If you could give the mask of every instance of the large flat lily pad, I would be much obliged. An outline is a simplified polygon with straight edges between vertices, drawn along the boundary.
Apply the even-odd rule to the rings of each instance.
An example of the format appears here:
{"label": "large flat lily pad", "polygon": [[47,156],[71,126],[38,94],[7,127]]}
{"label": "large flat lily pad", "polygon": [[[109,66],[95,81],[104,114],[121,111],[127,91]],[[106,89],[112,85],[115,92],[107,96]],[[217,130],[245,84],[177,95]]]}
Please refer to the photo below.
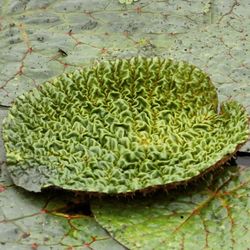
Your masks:
{"label": "large flat lily pad", "polygon": [[132,200],[119,200],[109,199],[97,200],[93,202],[92,207],[96,219],[113,237],[132,250],[136,250],[140,249],[147,250],[181,249],[185,250],[192,249],[221,249],[225,250],[230,249],[246,249],[250,244],[250,236],[249,232],[250,218],[249,192],[250,190],[250,167],[228,167],[212,180],[208,175],[201,184],[200,182],[195,186],[185,189],[168,193],[159,193],[153,196],[144,198],[135,198]]}

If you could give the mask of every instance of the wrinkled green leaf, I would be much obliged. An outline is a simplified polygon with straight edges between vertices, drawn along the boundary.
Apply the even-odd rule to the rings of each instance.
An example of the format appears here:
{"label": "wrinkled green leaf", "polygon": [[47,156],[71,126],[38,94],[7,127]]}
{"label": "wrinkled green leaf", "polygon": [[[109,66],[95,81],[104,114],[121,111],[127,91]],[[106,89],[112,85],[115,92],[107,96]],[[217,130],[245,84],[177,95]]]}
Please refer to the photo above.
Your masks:
{"label": "wrinkled green leaf", "polygon": [[[241,96],[241,100],[245,103],[245,96],[249,94],[249,74],[247,74],[249,66],[247,36],[249,32],[249,15],[248,11],[249,4],[248,0],[235,1],[231,0],[222,2],[217,0],[213,1],[158,1],[144,0],[125,7],[116,0],[104,1],[100,0],[90,1],[86,0],[70,1],[37,1],[21,2],[16,0],[10,1],[4,0],[1,9],[1,48],[2,52],[1,59],[1,103],[8,104],[18,95],[53,76],[61,73],[66,69],[71,69],[86,63],[95,58],[105,57],[128,56],[137,54],[154,55],[162,55],[187,60],[203,68],[212,76],[212,80],[216,83],[224,97],[235,96]],[[62,49],[69,55],[65,57],[57,51]]]}
{"label": "wrinkled green leaf", "polygon": [[[250,32],[249,17],[249,0],[206,1],[178,1],[174,0],[162,1],[141,0],[130,5],[124,5],[115,0],[94,0],[60,1],[34,1],[2,0],[0,11],[1,21],[0,42],[0,104],[9,105],[17,96],[47,80],[67,70],[71,70],[90,63],[95,59],[105,58],[128,57],[138,54],[148,56],[159,55],[189,62],[200,67],[209,74],[219,90],[221,101],[232,97],[241,102],[250,113],[249,98],[249,52],[250,47],[247,36]],[[250,149],[247,145],[244,150]],[[59,50],[66,52],[67,56]]]}
{"label": "wrinkled green leaf", "polygon": [[[161,55],[178,59],[183,59],[201,67],[212,76],[212,80],[220,90],[220,99],[237,98],[250,112],[249,99],[249,47],[248,38],[250,26],[249,21],[249,0],[232,0],[178,1],[174,0],[164,1],[141,0],[131,5],[122,5],[116,0],[79,0],[75,1],[65,0],[61,1],[57,0],[35,1],[2,0],[0,6],[0,104],[9,105],[17,96],[66,70],[72,70],[81,65],[89,64],[94,58],[105,58],[126,57],[139,54],[148,55]],[[27,245],[23,245],[18,242],[9,241],[0,249],[27,249]],[[3,177],[2,184],[9,185],[8,177]],[[56,247],[39,246],[39,249],[56,249]],[[0,159],[3,160],[4,153],[0,144]],[[61,48],[69,56],[64,56],[57,51]],[[246,232],[243,227],[242,236]],[[245,219],[245,213],[241,216]],[[72,34],[68,31],[72,30]],[[241,249],[245,249],[246,245]]]}
{"label": "wrinkled green leaf", "polygon": [[[85,206],[88,209],[87,203],[81,204],[81,208],[78,208],[79,198],[73,194],[58,192],[47,191],[38,195],[31,192],[27,192],[22,189],[15,186],[12,182],[6,170],[5,159],[2,139],[0,139],[0,149],[1,154],[0,171],[0,249],[22,250],[35,249],[50,250],[80,250],[84,249],[107,250],[123,250],[124,248],[111,238],[95,221],[87,210],[87,215],[84,215]],[[0,119],[3,119],[8,111],[0,110]]]}
{"label": "wrinkled green leaf", "polygon": [[121,250],[125,249],[115,241],[95,222],[94,218],[84,214],[84,206],[78,207],[77,198],[61,193],[48,191],[38,195],[36,194],[27,192],[14,186],[8,178],[3,165],[1,165],[0,194],[0,249],[14,249],[18,250],[23,249],[27,250],[37,245],[38,249],[51,249],[56,250],[69,249],[80,250],[84,249],[107,250]]}
{"label": "wrinkled green leaf", "polygon": [[214,86],[207,75],[195,66],[185,63],[162,59],[158,57],[150,58],[134,57],[130,60],[122,59],[97,63],[92,67],[62,75],[34,90],[26,93],[17,98],[3,124],[3,137],[5,144],[8,170],[15,184],[31,191],[39,191],[43,188],[54,186],[70,190],[114,194],[148,190],[165,185],[178,185],[200,175],[212,168],[218,167],[230,158],[248,138],[249,129],[247,114],[242,106],[235,101],[224,102],[219,109],[217,94]]}
{"label": "wrinkled green leaf", "polygon": [[92,202],[92,208],[96,219],[113,237],[132,250],[138,249],[149,250],[181,249],[185,250],[196,249],[221,249],[225,250],[232,249],[246,249],[250,244],[250,199],[249,195],[250,187],[250,167],[226,167],[226,169],[213,179],[209,176],[194,187],[189,187],[185,190],[179,191],[173,191],[168,194],[161,193],[145,198],[135,198],[132,200],[124,200],[105,199]]}

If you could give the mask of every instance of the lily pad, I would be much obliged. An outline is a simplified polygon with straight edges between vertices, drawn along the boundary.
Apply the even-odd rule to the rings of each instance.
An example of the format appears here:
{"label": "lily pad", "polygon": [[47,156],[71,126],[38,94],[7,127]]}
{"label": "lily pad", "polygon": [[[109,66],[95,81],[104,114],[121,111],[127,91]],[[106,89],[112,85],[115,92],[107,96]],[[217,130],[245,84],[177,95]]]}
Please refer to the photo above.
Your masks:
{"label": "lily pad", "polygon": [[15,186],[10,180],[6,171],[6,168],[2,162],[1,166],[0,189],[0,249],[12,249],[23,250],[32,249],[75,250],[93,249],[96,250],[122,250],[126,249],[114,240],[97,224],[90,211],[87,211],[84,206],[89,207],[83,202],[80,207],[77,201],[77,197],[72,194],[49,191],[43,193],[35,194],[24,190]]}
{"label": "lily pad", "polygon": [[[220,1],[216,0],[192,1],[185,1],[175,0],[163,1],[141,0],[130,5],[120,4],[118,0],[105,1],[101,0],[53,0],[39,1],[1,0],[0,10],[0,120],[7,112],[7,108],[14,100],[18,96],[46,81],[52,77],[91,63],[95,58],[120,58],[138,55],[151,56],[162,56],[179,60],[185,60],[196,65],[209,74],[218,91],[220,101],[232,98],[242,103],[250,114],[249,53],[250,45],[248,38],[250,32],[249,17],[249,0],[234,0]],[[64,195],[58,196],[59,200],[54,199],[49,205],[49,213],[40,214],[40,210],[49,200],[50,194],[43,193],[35,195],[15,187],[8,175],[2,174],[0,182],[0,212],[1,222],[0,249],[17,250],[37,249],[42,250],[99,249],[120,249],[120,245],[116,244],[91,218],[83,216],[69,220],[62,211],[55,214],[50,213],[57,207],[54,201],[60,205],[65,199]],[[215,236],[212,229],[209,235],[209,244],[208,249],[217,249],[221,242],[227,243],[219,248],[230,249],[227,244],[231,239],[228,233],[216,238],[218,245],[212,245],[210,236]],[[240,202],[241,209],[237,217],[236,223],[241,225],[244,220],[248,222],[249,215]],[[0,137],[0,151],[1,171],[6,170],[4,152]],[[243,226],[240,234],[235,236],[236,242],[243,237],[248,237],[248,227]],[[220,209],[211,205],[209,214],[213,214],[213,221],[220,224],[220,220],[214,220],[219,212],[213,213]],[[23,217],[15,223],[13,215],[19,215],[23,211],[23,215],[38,213],[38,215]],[[232,248],[246,249],[250,244],[246,239],[245,245],[236,243]],[[58,239],[70,232],[63,243]],[[183,246],[179,244],[177,248],[188,249],[188,245]],[[49,235],[55,236],[55,240],[47,239]],[[245,193],[243,184],[239,192]],[[250,150],[250,145],[240,150]],[[98,240],[91,244],[96,235]],[[226,214],[226,209],[222,207],[222,211]],[[236,201],[231,204],[236,207]],[[67,224],[72,221],[72,227]],[[200,245],[193,248],[198,250]],[[86,225],[93,225],[92,229]]]}
{"label": "lily pad", "polygon": [[4,122],[3,133],[7,157],[8,169],[15,184],[32,191],[39,191],[43,188],[51,186],[72,190],[114,194],[148,190],[167,185],[171,186],[188,181],[221,164],[228,160],[248,138],[248,126],[247,113],[241,105],[233,101],[224,102],[218,114],[218,100],[215,88],[206,74],[196,67],[187,63],[163,59],[158,57],[152,58],[137,57],[130,59],[118,59],[114,61],[97,62],[94,66],[62,75],[17,98]]}
{"label": "lily pad", "polygon": [[219,175],[215,176],[210,175],[196,185],[189,187],[185,190],[173,191],[167,194],[159,193],[153,196],[144,198],[135,198],[131,200],[122,199],[116,200],[108,198],[93,201],[92,207],[96,220],[117,240],[132,250],[152,250],[181,249],[185,250],[194,249],[200,250],[205,249],[209,250],[216,249],[228,250],[229,249],[247,249],[250,244],[250,200],[249,196],[250,188],[250,167],[232,167],[227,167]]}
{"label": "lily pad", "polygon": [[[179,60],[185,60],[198,66],[209,74],[218,91],[220,100],[224,100],[232,97],[245,106],[250,114],[249,95],[249,58],[248,53],[250,45],[247,41],[250,30],[249,19],[249,0],[243,0],[239,1],[231,0],[221,2],[217,0],[193,1],[162,1],[140,0],[130,5],[120,4],[118,0],[101,1],[97,0],[78,0],[72,4],[70,0],[26,1],[12,0],[10,5],[9,0],[2,0],[0,8],[0,50],[0,104],[9,106],[17,96],[49,79],[62,73],[91,63],[94,59],[106,58],[129,57],[138,55],[151,56],[162,56]],[[250,151],[250,143],[241,149],[245,151]]]}
{"label": "lily pad", "polygon": [[[1,155],[0,170],[0,249],[21,250],[85,250],[89,249],[98,250],[124,250],[126,249],[110,237],[110,236],[94,219],[89,208],[88,202],[81,199],[81,203],[79,206],[79,200],[76,194],[48,190],[42,193],[36,194],[24,190],[14,185],[7,171],[4,156]],[[6,112],[1,111],[0,115],[0,119],[6,115]],[[0,144],[1,152],[4,153],[2,142],[0,139]]]}
{"label": "lily pad", "polygon": [[[6,0],[2,0],[0,8],[1,19],[0,42],[1,51],[0,58],[1,71],[0,78],[0,104],[9,105],[17,96],[51,78],[64,72],[87,64],[95,58],[105,58],[128,57],[138,55],[150,56],[160,55],[177,60],[187,60],[208,72],[216,86],[220,91],[220,97],[224,99],[233,96],[246,106],[249,105],[249,64],[248,53],[250,46],[247,41],[250,30],[249,21],[249,0],[238,1],[230,0],[222,2],[218,0],[190,1],[179,1],[175,0],[163,1],[141,0],[130,5],[120,4],[118,0],[103,1],[99,0],[78,0],[72,4],[69,0],[26,1],[12,0],[11,4]],[[67,56],[57,52],[60,48],[65,51]]]}

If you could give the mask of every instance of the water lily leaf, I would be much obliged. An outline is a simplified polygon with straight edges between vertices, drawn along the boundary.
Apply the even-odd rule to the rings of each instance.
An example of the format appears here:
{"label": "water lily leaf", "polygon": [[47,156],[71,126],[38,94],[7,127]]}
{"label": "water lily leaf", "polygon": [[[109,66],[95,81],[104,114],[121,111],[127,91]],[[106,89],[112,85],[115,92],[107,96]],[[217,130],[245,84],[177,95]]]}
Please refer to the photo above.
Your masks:
{"label": "water lily leaf", "polygon": [[[247,39],[250,32],[249,17],[249,0],[207,1],[161,1],[141,0],[130,5],[122,5],[116,0],[103,1],[99,0],[79,0],[75,1],[67,0],[26,1],[12,0],[1,0],[0,11],[0,117],[6,116],[8,106],[14,101],[16,97],[46,81],[52,77],[91,63],[96,58],[105,58],[128,57],[136,55],[152,56],[159,55],[180,60],[186,60],[198,66],[209,73],[219,92],[220,100],[233,98],[243,104],[250,114],[249,97],[249,58],[248,53],[250,46]],[[31,196],[27,191],[24,196],[19,194],[19,189],[14,187],[10,177],[3,173],[5,157],[3,146],[0,141],[0,158],[2,173],[0,188],[0,201],[5,207],[5,212],[11,210],[6,221],[1,221],[1,249],[54,249],[70,249],[73,244],[91,243],[96,233],[85,236],[86,226],[84,231],[76,230],[57,245],[56,240],[70,228],[67,221],[62,215],[54,215],[47,213],[18,220],[18,227],[10,218],[17,218],[9,215],[20,215],[19,207],[26,211],[24,215],[39,213],[40,209],[48,200],[46,195]],[[121,249],[111,240],[99,240],[93,244],[100,244],[93,249]],[[93,229],[96,224],[84,219],[76,218],[75,224],[93,225]],[[55,242],[51,239],[46,243],[48,234],[44,222],[48,223],[48,229],[55,238]],[[26,203],[20,201],[20,198],[36,204],[34,208],[29,204],[26,210]],[[55,229],[51,229],[56,221],[66,226],[62,228],[56,224]],[[90,247],[82,245],[74,249],[85,249]],[[6,219],[2,210],[0,216],[2,220]],[[29,237],[28,230],[35,231]],[[7,189],[14,191],[5,195]],[[7,204],[14,204],[16,199],[16,204],[7,208]],[[24,228],[24,235],[21,234],[20,228]],[[100,233],[98,239],[102,238],[105,234]],[[250,150],[249,146],[243,150]],[[35,201],[41,199],[40,203]]]}
{"label": "water lily leaf", "polygon": [[73,190],[103,193],[125,193],[140,190],[147,190],[165,185],[174,185],[185,182],[207,171],[224,163],[248,138],[248,117],[243,107],[234,101],[226,102],[220,107],[220,114],[217,113],[218,105],[217,93],[208,76],[199,69],[186,63],[162,59],[158,57],[152,58],[135,57],[131,59],[122,59],[113,61],[97,62],[95,66],[63,75],[17,98],[4,122],[3,133],[7,157],[8,169],[16,185],[20,186],[32,191],[38,191],[42,188],[52,186]]}
{"label": "water lily leaf", "polygon": [[[250,30],[248,14],[249,0],[238,1],[232,0],[222,2],[217,0],[195,1],[189,2],[172,0],[168,1],[160,1],[142,0],[131,5],[120,4],[118,0],[103,1],[93,0],[80,0],[73,2],[68,0],[60,1],[21,1],[15,0],[11,1],[3,0],[1,4],[1,30],[0,35],[1,47],[0,63],[1,67],[0,82],[0,103],[7,105],[11,103],[15,97],[36,86],[52,77],[85,64],[89,64],[92,59],[101,58],[128,57],[139,54],[148,56],[157,55],[165,55],[179,60],[184,59],[199,66],[210,74],[217,87],[221,89],[221,97],[226,98],[231,95],[240,99],[244,104],[248,105],[246,95],[249,96],[249,64],[248,55],[249,45],[246,41]],[[59,49],[65,50],[67,57],[60,53]]]}
{"label": "water lily leaf", "polygon": [[109,198],[93,201],[92,207],[96,220],[117,240],[132,250],[137,250],[141,249],[145,250],[186,249],[205,249],[209,250],[214,249],[246,249],[250,244],[250,199],[249,195],[250,187],[250,167],[238,167],[227,167],[220,174],[213,178],[209,176],[197,185],[181,191],[173,191],[167,194],[161,193],[145,198],[135,198],[131,200],[122,199],[116,200]]}
{"label": "water lily leaf", "polygon": [[[82,203],[80,208],[78,208],[78,198],[73,194],[58,192],[47,191],[40,194],[29,192],[15,186],[12,181],[6,169],[5,158],[2,139],[0,141],[1,156],[0,169],[0,249],[23,250],[31,249],[54,250],[82,250],[86,249],[105,250],[121,250],[126,249],[114,240],[97,224],[92,216],[87,203]],[[1,110],[0,115],[0,119],[6,116],[8,110]]]}
{"label": "water lily leaf", "polygon": [[5,185],[3,175],[1,182],[0,205],[0,249],[49,249],[58,250],[66,249],[79,250],[85,249],[108,250],[112,249],[117,250],[125,249],[114,240],[95,222],[94,218],[88,215],[84,215],[82,211],[69,214],[67,211],[77,206],[72,203],[65,194],[61,194],[48,192],[40,194],[29,193],[12,185]]}
{"label": "water lily leaf", "polygon": [[[93,62],[93,59],[102,58],[130,57],[135,55],[154,56],[159,55],[178,60],[185,60],[198,66],[209,73],[219,92],[219,100],[224,100],[232,97],[245,106],[250,114],[249,95],[249,60],[248,53],[250,45],[247,41],[250,30],[248,9],[250,4],[248,0],[209,1],[159,1],[143,0],[129,4],[120,4],[118,0],[101,1],[97,0],[78,0],[73,2],[68,0],[60,1],[23,1],[13,0],[10,5],[9,0],[2,0],[1,5],[0,50],[0,104],[9,106],[15,98],[26,91],[35,87],[52,77]],[[250,143],[241,150],[250,150]]]}

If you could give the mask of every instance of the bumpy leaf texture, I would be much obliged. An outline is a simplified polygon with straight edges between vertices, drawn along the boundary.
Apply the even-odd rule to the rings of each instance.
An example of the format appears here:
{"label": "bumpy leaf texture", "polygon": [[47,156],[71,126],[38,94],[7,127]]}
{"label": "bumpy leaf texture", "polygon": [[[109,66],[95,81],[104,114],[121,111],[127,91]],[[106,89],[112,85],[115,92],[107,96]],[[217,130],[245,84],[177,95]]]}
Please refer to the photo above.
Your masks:
{"label": "bumpy leaf texture", "polygon": [[248,138],[248,121],[247,114],[241,105],[232,101],[223,103],[218,114],[217,97],[215,89],[208,76],[199,69],[186,63],[162,59],[158,57],[146,58],[136,57],[128,60],[123,59],[98,63],[94,66],[63,75],[46,83],[39,88],[18,97],[4,122],[3,136],[7,155],[8,169],[15,184],[32,191],[39,191],[45,187],[54,186],[71,190],[114,194],[131,192],[167,185],[175,185],[189,180],[216,166],[223,164]]}
{"label": "bumpy leaf texture", "polygon": [[185,190],[171,192],[167,194],[160,193],[151,197],[141,198],[136,198],[132,200],[123,200],[105,199],[92,202],[92,208],[96,219],[113,237],[132,250],[150,250],[181,249],[186,250],[195,249],[199,250],[206,249],[248,249],[250,242],[250,199],[249,195],[250,187],[250,167],[228,167],[215,178],[210,178],[213,176],[207,176],[203,183],[193,187],[189,187]]}
{"label": "bumpy leaf texture", "polygon": [[[48,191],[38,194],[31,193],[15,186],[10,178],[3,160],[0,164],[1,169],[0,174],[0,250],[25,250],[29,249],[34,250],[94,250],[124,250],[125,248],[119,244],[108,235],[106,231],[101,228],[92,216],[87,203],[74,194]],[[3,143],[0,139],[1,159],[4,159],[3,150]],[[1,120],[6,115],[7,111],[1,111],[0,116]],[[82,202],[79,204],[79,199]]]}
{"label": "bumpy leaf texture", "polygon": [[[120,5],[117,0],[92,0],[62,1],[56,0],[36,1],[0,0],[0,86],[1,122],[6,113],[7,106],[19,95],[33,88],[52,77],[87,64],[95,58],[107,58],[126,57],[140,54],[146,56],[162,55],[168,58],[186,60],[200,67],[212,76],[212,80],[218,89],[220,100],[225,100],[232,96],[239,101],[250,111],[249,102],[249,70],[250,66],[248,37],[250,28],[249,21],[249,0],[229,0],[181,1],[177,0],[163,1],[141,0],[131,5]],[[11,216],[5,217],[1,211],[2,222],[1,239],[2,249],[26,249],[30,246],[36,248],[36,240],[40,245],[48,235],[44,224],[45,220],[35,223],[35,218],[41,218],[46,215],[25,217],[16,224]],[[12,209],[13,213],[19,216],[17,207],[27,211],[29,203],[20,202],[17,195],[19,189],[13,186],[5,174],[1,179],[0,198],[2,207],[6,202],[15,201],[18,206]],[[24,239],[19,233],[17,238],[3,234],[7,231],[12,232],[18,228],[30,232],[33,238],[28,242],[28,234],[24,233]],[[41,245],[38,249],[63,249],[62,245],[48,245]],[[4,152],[2,142],[0,148],[1,169],[4,169]],[[24,192],[27,200],[36,200],[30,193]],[[4,195],[9,185],[11,186],[12,194]],[[50,217],[48,212],[48,220],[55,221],[60,217]],[[40,208],[30,211],[35,214]],[[86,247],[80,246],[75,249],[86,249]],[[246,219],[243,212],[242,222]],[[91,242],[92,238],[88,237],[87,242]],[[6,211],[10,211],[10,207],[5,207]],[[30,229],[27,225],[36,225]],[[67,232],[60,229],[62,235]],[[250,145],[243,149],[250,150]],[[71,249],[70,243],[65,248]],[[86,242],[85,237],[80,243]],[[107,250],[113,248],[108,245]]]}
{"label": "bumpy leaf texture", "polygon": [[126,57],[139,54],[147,56],[158,55],[179,60],[186,60],[208,72],[219,91],[221,100],[234,97],[250,110],[249,101],[249,81],[249,45],[247,38],[250,32],[249,17],[249,0],[232,0],[178,1],[174,0],[164,1],[141,0],[130,5],[120,4],[117,0],[99,1],[78,0],[73,2],[69,0],[59,1],[34,1],[1,0],[0,12],[1,20],[0,45],[1,52],[0,57],[0,104],[9,105],[17,96],[66,70],[70,70],[89,63],[95,58],[107,58]]}

